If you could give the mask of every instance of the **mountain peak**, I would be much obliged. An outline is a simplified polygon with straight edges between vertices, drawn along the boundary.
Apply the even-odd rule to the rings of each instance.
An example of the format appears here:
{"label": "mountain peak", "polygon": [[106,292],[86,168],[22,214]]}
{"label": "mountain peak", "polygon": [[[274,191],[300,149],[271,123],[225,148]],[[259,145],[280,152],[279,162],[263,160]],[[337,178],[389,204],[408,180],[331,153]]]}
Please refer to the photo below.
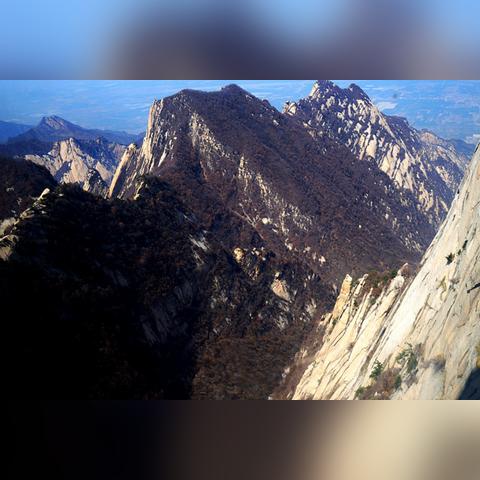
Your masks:
{"label": "mountain peak", "polygon": [[370,99],[366,92],[360,87],[356,84],[355,83],[351,83],[348,88],[347,90],[351,92],[355,98],[364,99],[370,101]]}
{"label": "mountain peak", "polygon": [[353,100],[362,99],[370,102],[370,99],[366,92],[355,83],[351,83],[348,88],[342,88],[329,80],[316,80],[309,94],[308,98],[315,99],[320,99],[332,95],[349,98]]}
{"label": "mountain peak", "polygon": [[70,122],[68,122],[64,119],[58,116],[54,115],[50,116],[44,116],[39,123],[38,127],[43,127],[41,126],[48,127],[54,129],[60,129],[65,128],[65,126],[70,124]]}
{"label": "mountain peak", "polygon": [[250,94],[245,90],[236,84],[230,84],[225,86],[220,90],[225,93],[226,93],[246,95]]}
{"label": "mountain peak", "polygon": [[316,80],[309,94],[309,97],[314,98],[318,96],[338,88],[331,80]]}

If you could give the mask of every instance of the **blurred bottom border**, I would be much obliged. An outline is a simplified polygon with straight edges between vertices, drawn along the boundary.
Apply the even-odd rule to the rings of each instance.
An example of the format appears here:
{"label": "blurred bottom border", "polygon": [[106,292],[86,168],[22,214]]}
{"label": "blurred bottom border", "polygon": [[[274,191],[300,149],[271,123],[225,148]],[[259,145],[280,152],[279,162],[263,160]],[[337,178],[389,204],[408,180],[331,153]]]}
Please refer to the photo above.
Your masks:
{"label": "blurred bottom border", "polygon": [[219,479],[238,480],[273,479],[384,480],[475,479],[480,468],[480,407],[478,402],[248,402],[85,401],[73,402],[17,402],[7,407],[7,437],[11,451],[7,458],[7,478],[18,479],[43,477],[51,479],[201,479]]}

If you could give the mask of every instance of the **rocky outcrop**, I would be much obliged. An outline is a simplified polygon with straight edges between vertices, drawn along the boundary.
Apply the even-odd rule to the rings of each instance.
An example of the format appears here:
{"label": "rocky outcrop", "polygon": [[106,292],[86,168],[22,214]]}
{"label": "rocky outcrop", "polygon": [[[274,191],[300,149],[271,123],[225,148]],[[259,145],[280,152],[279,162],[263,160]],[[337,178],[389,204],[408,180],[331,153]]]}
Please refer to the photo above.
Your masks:
{"label": "rocky outcrop", "polygon": [[96,169],[89,169],[86,175],[85,180],[82,185],[83,190],[87,191],[93,194],[98,196],[105,197],[108,195],[108,184],[104,181],[99,173]]}
{"label": "rocky outcrop", "polygon": [[329,81],[322,80],[315,83],[309,96],[294,103],[290,102],[286,104],[284,110],[286,114],[298,119],[307,126],[313,136],[320,139],[327,136],[345,145],[360,160],[372,160],[391,178],[400,189],[412,192],[416,199],[412,209],[418,208],[425,214],[427,222],[433,226],[435,231],[445,216],[463,175],[464,170],[473,151],[473,147],[458,141],[447,141],[428,131],[419,131],[410,126],[405,118],[385,115],[374,105],[366,93],[354,84],[344,90]]}
{"label": "rocky outcrop", "polygon": [[119,161],[125,149],[122,145],[111,143],[101,137],[93,141],[77,140],[72,138],[54,143],[48,154],[39,155],[33,154],[26,154],[24,159],[45,167],[59,183],[78,183],[87,191],[106,194]]}
{"label": "rocky outcrop", "polygon": [[478,365],[480,348],[480,148],[478,147],[445,221],[424,256],[417,275],[408,274],[407,266],[384,277],[372,274],[366,275],[353,285],[346,302],[344,290],[336,315],[328,313],[319,324],[323,327],[318,335],[325,331],[322,346],[316,351],[303,350],[297,357],[297,363],[303,362],[301,379],[290,393],[293,398],[333,398],[453,399],[459,397]]}

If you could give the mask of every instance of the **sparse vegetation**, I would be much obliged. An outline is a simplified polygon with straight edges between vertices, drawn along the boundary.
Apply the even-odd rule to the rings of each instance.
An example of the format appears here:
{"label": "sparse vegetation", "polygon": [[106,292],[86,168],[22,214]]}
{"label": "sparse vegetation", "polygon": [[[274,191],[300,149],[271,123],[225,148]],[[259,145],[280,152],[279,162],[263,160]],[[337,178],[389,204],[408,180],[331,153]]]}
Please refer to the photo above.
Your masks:
{"label": "sparse vegetation", "polygon": [[451,264],[453,261],[455,257],[455,253],[450,253],[450,254],[446,256],[447,265]]}
{"label": "sparse vegetation", "polygon": [[395,368],[384,369],[382,364],[381,372],[374,378],[372,378],[372,382],[367,387],[363,387],[358,388],[355,394],[355,398],[361,400],[373,399],[374,400],[383,400],[390,399],[394,392],[401,387],[402,381],[399,370]]}
{"label": "sparse vegetation", "polygon": [[468,240],[465,240],[461,248],[458,250],[457,255],[458,256],[460,256],[462,254],[466,247],[468,242]]}
{"label": "sparse vegetation", "polygon": [[445,357],[442,355],[437,355],[431,362],[431,364],[436,372],[438,372],[443,371],[445,367],[446,361]]}
{"label": "sparse vegetation", "polygon": [[441,281],[439,286],[442,288],[443,293],[445,293],[447,291],[446,278],[447,277],[443,277]]}
{"label": "sparse vegetation", "polygon": [[380,361],[376,360],[374,363],[374,365],[372,371],[370,375],[370,378],[376,380],[384,370],[384,366]]}
{"label": "sparse vegetation", "polygon": [[408,374],[412,374],[416,370],[418,366],[418,361],[416,353],[413,348],[411,344],[407,344],[407,348],[398,354],[396,358],[396,362],[402,367],[406,366],[406,370]]}
{"label": "sparse vegetation", "polygon": [[368,274],[361,291],[360,296],[364,295],[371,290],[372,299],[375,299],[379,297],[383,290],[398,274],[398,270],[393,269],[382,272],[376,271],[371,270]]}
{"label": "sparse vegetation", "polygon": [[398,271],[394,269],[390,271],[389,279],[393,279],[397,276],[398,272]]}
{"label": "sparse vegetation", "polygon": [[355,398],[358,399],[363,399],[362,396],[363,398],[366,388],[364,387],[360,387],[356,390],[355,394]]}

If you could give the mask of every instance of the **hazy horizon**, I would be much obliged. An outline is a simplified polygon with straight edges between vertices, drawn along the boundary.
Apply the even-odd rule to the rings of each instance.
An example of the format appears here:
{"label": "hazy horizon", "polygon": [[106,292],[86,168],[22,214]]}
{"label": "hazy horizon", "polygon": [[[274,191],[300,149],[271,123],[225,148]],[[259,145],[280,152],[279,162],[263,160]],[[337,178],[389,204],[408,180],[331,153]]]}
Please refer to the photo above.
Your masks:
{"label": "hazy horizon", "polygon": [[[236,83],[258,97],[269,100],[272,105],[280,110],[286,101],[294,101],[307,96],[315,80],[174,80],[136,80],[102,81],[4,80],[0,84],[0,120],[35,126],[43,116],[56,115],[87,128],[96,128],[139,133],[146,129],[148,111],[153,100],[171,95],[185,88],[213,91],[231,83]],[[386,114],[404,116],[415,128],[431,130],[442,137],[460,139],[473,143],[480,141],[480,81],[364,80],[334,80],[343,89],[353,82],[365,90],[375,104]]]}

